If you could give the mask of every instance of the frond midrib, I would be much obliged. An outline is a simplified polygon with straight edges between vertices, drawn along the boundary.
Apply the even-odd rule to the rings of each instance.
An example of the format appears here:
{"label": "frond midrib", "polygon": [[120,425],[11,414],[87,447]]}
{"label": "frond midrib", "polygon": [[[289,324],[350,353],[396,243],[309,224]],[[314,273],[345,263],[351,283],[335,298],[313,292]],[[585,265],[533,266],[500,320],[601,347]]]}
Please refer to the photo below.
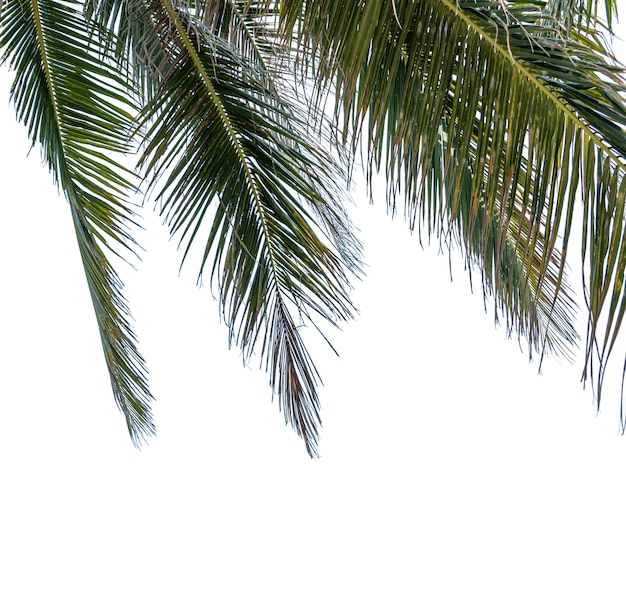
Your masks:
{"label": "frond midrib", "polygon": [[31,0],[35,22],[35,26],[39,43],[46,79],[50,92],[56,127],[59,134],[59,139],[64,152],[63,157],[65,156],[65,143],[62,134],[62,127],[57,100],[56,88],[51,71],[46,38],[39,8],[38,0]]}
{"label": "frond midrib", "polygon": [[198,72],[221,118],[223,124],[242,164],[261,226],[266,244],[271,268],[272,280],[277,291],[277,296],[283,298],[282,291],[278,277],[279,272],[274,250],[271,244],[272,238],[267,222],[265,211],[248,159],[239,139],[238,134],[201,60],[174,8],[170,0],[161,0],[170,18],[175,25],[178,33]]}

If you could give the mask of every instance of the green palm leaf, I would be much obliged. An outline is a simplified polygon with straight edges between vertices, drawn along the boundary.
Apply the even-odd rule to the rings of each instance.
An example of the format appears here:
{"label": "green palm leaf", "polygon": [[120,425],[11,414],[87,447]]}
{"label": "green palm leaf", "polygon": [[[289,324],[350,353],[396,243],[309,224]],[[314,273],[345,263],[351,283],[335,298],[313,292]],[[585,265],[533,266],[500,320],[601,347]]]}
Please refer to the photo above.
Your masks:
{"label": "green palm leaf", "polygon": [[44,160],[68,199],[89,289],[93,303],[116,402],[124,414],[133,443],[138,444],[154,431],[149,404],[151,397],[147,387],[145,363],[137,349],[120,280],[106,256],[105,251],[118,255],[135,247],[128,230],[134,218],[125,195],[129,187],[128,172],[109,157],[111,153],[127,151],[126,140],[132,124],[131,116],[122,109],[129,104],[123,84],[102,58],[76,3],[63,0],[7,0],[3,11],[0,34],[0,46],[3,50],[2,60],[16,70],[12,93],[19,120],[26,122],[31,140],[40,143]]}
{"label": "green palm leaf", "polygon": [[220,35],[216,35],[193,16],[166,0],[152,2],[150,9],[159,36],[169,53],[170,63],[163,73],[158,94],[144,112],[147,144],[143,159],[147,172],[170,174],[159,194],[170,229],[185,242],[185,258],[198,239],[202,222],[210,221],[210,230],[202,244],[201,274],[208,261],[218,285],[223,314],[229,329],[230,339],[240,346],[247,361],[258,347],[287,421],[303,439],[310,454],[315,456],[319,422],[318,375],[301,336],[302,323],[315,324],[320,318],[332,323],[352,317],[346,269],[358,271],[359,246],[353,238],[334,183],[345,179],[327,156],[305,136],[306,122],[298,116],[296,106],[281,95],[263,65],[254,63]]}
{"label": "green palm leaf", "polygon": [[[622,68],[614,65],[589,24],[569,40],[564,29],[539,8],[524,2],[507,2],[431,0],[387,2],[383,0],[322,2],[289,2],[283,11],[283,28],[287,37],[295,36],[298,51],[317,57],[313,70],[318,82],[335,87],[337,102],[336,121],[343,126],[347,144],[364,137],[370,154],[370,168],[385,164],[391,204],[401,192],[411,224],[425,224],[429,232],[444,233],[439,226],[444,218],[482,268],[483,276],[509,313],[509,325],[528,337],[531,345],[550,345],[562,349],[574,340],[571,315],[573,309],[564,278],[564,258],[570,239],[574,207],[582,197],[584,214],[583,260],[587,260],[590,327],[586,349],[587,368],[596,350],[600,367],[594,373],[599,398],[605,364],[620,327],[626,298],[622,277],[626,268],[623,246],[623,210],[626,169],[626,118]],[[591,24],[593,13],[591,2],[584,8]],[[511,281],[504,274],[519,276]]]}

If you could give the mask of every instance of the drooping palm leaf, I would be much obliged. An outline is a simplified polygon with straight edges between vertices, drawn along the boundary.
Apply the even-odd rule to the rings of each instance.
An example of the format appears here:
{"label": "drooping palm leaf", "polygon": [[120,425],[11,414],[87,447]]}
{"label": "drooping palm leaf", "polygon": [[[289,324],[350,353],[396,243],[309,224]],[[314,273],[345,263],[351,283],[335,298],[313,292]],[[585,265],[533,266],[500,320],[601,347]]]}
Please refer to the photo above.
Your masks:
{"label": "drooping palm leaf", "polygon": [[304,440],[309,453],[315,456],[319,421],[318,375],[301,336],[302,323],[315,323],[319,317],[332,323],[351,317],[352,308],[347,295],[349,270],[358,270],[359,248],[350,231],[335,181],[344,179],[327,156],[303,136],[307,124],[297,114],[297,108],[280,95],[262,65],[252,63],[224,38],[215,34],[191,14],[167,0],[154,0],[149,8],[163,47],[168,49],[170,63],[163,73],[158,94],[145,111],[147,145],[144,156],[145,169],[156,174],[170,174],[159,195],[170,228],[185,244],[185,257],[198,239],[202,222],[210,220],[209,234],[202,243],[202,271],[207,262],[218,285],[223,314],[232,340],[240,346],[247,361],[258,348],[287,421]]}
{"label": "drooping palm leaf", "polygon": [[154,432],[149,404],[151,397],[147,386],[145,364],[137,349],[120,280],[107,258],[104,251],[118,255],[135,247],[128,230],[133,218],[126,195],[129,186],[128,171],[108,157],[114,152],[127,151],[126,141],[132,122],[128,113],[122,109],[129,104],[123,85],[98,54],[98,43],[91,38],[78,4],[68,0],[9,0],[5,3],[0,30],[1,57],[16,71],[12,94],[19,119],[27,125],[31,141],[40,144],[44,159],[68,200],[89,289],[93,303],[116,402],[124,414],[132,440],[137,444]]}
{"label": "drooping palm leaf", "polygon": [[[509,317],[512,327],[521,331],[540,318],[540,329],[525,333],[532,345],[533,334],[565,344],[572,340],[570,299],[564,288],[562,260],[569,244],[574,207],[581,196],[584,201],[585,227],[582,256],[588,260],[590,325],[585,365],[590,368],[596,342],[600,368],[595,373],[599,395],[605,363],[621,324],[626,297],[622,278],[625,264],[622,210],[626,171],[624,72],[612,62],[590,26],[568,39],[567,31],[538,7],[522,2],[431,0],[300,2],[291,0],[283,6],[283,27],[287,37],[295,36],[300,50],[316,57],[316,81],[336,85],[337,119],[354,138],[364,135],[374,165],[385,164],[391,194],[403,193],[409,218],[447,215],[483,268],[489,267],[488,242],[497,241],[494,282],[507,309],[514,289],[527,302]],[[525,274],[520,287],[501,289],[499,276],[505,268],[511,275],[511,261]],[[585,3],[585,11],[592,17],[595,3]],[[604,320],[603,335],[598,339],[602,316]],[[434,197],[432,182],[440,188]],[[436,160],[443,144],[443,159]]]}

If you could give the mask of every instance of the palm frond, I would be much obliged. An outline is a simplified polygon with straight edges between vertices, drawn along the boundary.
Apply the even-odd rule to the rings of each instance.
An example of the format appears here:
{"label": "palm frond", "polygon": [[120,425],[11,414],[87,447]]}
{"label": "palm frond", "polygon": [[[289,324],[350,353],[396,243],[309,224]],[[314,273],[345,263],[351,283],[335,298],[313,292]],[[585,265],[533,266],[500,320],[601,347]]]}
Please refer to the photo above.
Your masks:
{"label": "palm frond", "polygon": [[306,122],[297,114],[297,106],[282,96],[261,63],[254,63],[220,35],[216,35],[190,13],[167,0],[154,0],[150,8],[153,21],[170,59],[157,95],[145,112],[147,146],[143,159],[146,171],[169,176],[159,195],[169,227],[185,244],[185,258],[200,236],[201,224],[210,217],[210,230],[202,245],[201,276],[208,262],[218,286],[223,315],[232,341],[239,345],[247,362],[256,349],[269,372],[272,390],[277,395],[287,421],[304,440],[310,456],[316,455],[319,420],[318,375],[300,334],[304,323],[315,324],[320,318],[332,323],[352,317],[352,307],[347,295],[349,271],[358,272],[360,249],[352,234],[335,182],[344,179],[330,158],[304,136]]}
{"label": "palm frond", "polygon": [[151,397],[148,388],[144,361],[137,349],[126,302],[122,294],[122,284],[104,252],[116,255],[137,248],[128,230],[134,218],[125,195],[130,185],[128,171],[110,158],[110,153],[127,151],[126,140],[132,124],[131,116],[123,110],[129,103],[123,84],[97,52],[97,42],[91,38],[78,4],[69,0],[7,0],[2,17],[0,35],[1,59],[16,71],[11,92],[19,120],[26,123],[31,141],[40,144],[44,160],[68,200],[116,402],[124,414],[132,440],[137,445],[154,431],[149,403]]}
{"label": "palm frond", "polygon": [[[370,154],[370,168],[386,165],[391,205],[400,192],[405,198],[405,212],[412,225],[422,222],[431,233],[439,229],[430,217],[447,216],[464,241],[466,249],[487,269],[495,262],[492,283],[502,283],[499,275],[512,260],[524,276],[515,290],[526,302],[509,317],[509,325],[543,346],[551,341],[566,345],[573,341],[571,296],[564,287],[564,260],[570,238],[574,207],[582,196],[586,219],[583,250],[590,276],[588,305],[590,322],[586,369],[597,351],[600,368],[594,372],[599,396],[605,364],[620,327],[626,295],[623,285],[623,192],[626,173],[626,109],[624,105],[624,70],[611,61],[591,24],[570,39],[561,25],[538,7],[520,1],[498,2],[475,0],[321,1],[314,3],[293,1],[281,6],[284,36],[295,39],[298,48],[317,59],[312,65],[318,82],[335,88],[337,101],[336,122],[342,125],[347,145],[363,137]],[[498,297],[508,309],[513,290],[498,286]],[[490,262],[489,242],[497,242]],[[612,16],[616,5],[610,2],[606,8]],[[603,335],[598,334],[604,316]]]}

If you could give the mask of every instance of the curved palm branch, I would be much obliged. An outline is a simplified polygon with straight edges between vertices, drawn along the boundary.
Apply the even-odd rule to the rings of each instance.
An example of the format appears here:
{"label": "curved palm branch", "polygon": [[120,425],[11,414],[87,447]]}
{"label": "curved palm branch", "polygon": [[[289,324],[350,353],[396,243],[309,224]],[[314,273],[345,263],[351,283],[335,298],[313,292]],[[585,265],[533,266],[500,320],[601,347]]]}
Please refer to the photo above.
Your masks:
{"label": "curved palm branch", "polygon": [[166,0],[154,0],[149,7],[158,34],[171,59],[161,78],[158,94],[143,112],[147,144],[143,158],[144,169],[157,175],[170,174],[159,194],[170,229],[185,242],[185,257],[199,236],[201,225],[210,214],[211,229],[203,244],[201,274],[211,257],[211,277],[217,279],[224,318],[229,328],[230,339],[240,346],[247,361],[258,346],[287,421],[304,440],[309,454],[316,455],[319,418],[318,375],[301,337],[301,324],[322,318],[332,323],[352,317],[347,270],[358,271],[359,246],[350,234],[350,226],[333,183],[343,178],[332,161],[304,137],[306,123],[277,92],[263,66],[253,65],[233,45],[207,28],[200,20]]}
{"label": "curved palm branch", "polygon": [[[371,167],[386,165],[391,204],[399,191],[405,196],[405,212],[413,224],[418,216],[432,232],[432,216],[447,216],[494,286],[504,308],[510,310],[509,324],[542,346],[552,341],[572,342],[571,300],[565,288],[563,262],[570,238],[574,206],[582,197],[584,214],[583,260],[587,260],[589,324],[585,368],[591,368],[596,353],[600,368],[594,372],[599,400],[605,364],[621,325],[626,302],[623,276],[626,265],[623,207],[626,184],[626,116],[622,69],[611,62],[590,25],[568,40],[565,29],[541,9],[525,2],[458,1],[454,0],[338,1],[287,2],[281,17],[286,38],[295,38],[298,50],[316,58],[315,76],[319,85],[336,86],[336,121],[343,124],[346,141],[354,143],[362,134],[368,145]],[[523,280],[502,280],[502,273],[523,275]],[[587,16],[593,16],[592,3],[585,3]],[[511,308],[512,295],[524,305]],[[606,6],[612,16],[616,5],[609,1]]]}
{"label": "curved palm branch", "polygon": [[149,404],[151,396],[147,386],[145,363],[137,349],[121,282],[105,255],[105,250],[117,255],[133,248],[135,244],[128,231],[133,215],[125,195],[130,185],[127,171],[108,157],[111,152],[127,151],[126,140],[132,124],[131,116],[121,108],[129,105],[122,82],[102,61],[96,41],[91,38],[77,3],[65,0],[8,0],[5,4],[1,22],[0,46],[3,50],[2,62],[7,62],[16,72],[11,92],[19,119],[26,123],[31,140],[40,144],[45,162],[68,199],[89,289],[93,303],[116,403],[124,414],[132,440],[137,445],[154,431]]}

